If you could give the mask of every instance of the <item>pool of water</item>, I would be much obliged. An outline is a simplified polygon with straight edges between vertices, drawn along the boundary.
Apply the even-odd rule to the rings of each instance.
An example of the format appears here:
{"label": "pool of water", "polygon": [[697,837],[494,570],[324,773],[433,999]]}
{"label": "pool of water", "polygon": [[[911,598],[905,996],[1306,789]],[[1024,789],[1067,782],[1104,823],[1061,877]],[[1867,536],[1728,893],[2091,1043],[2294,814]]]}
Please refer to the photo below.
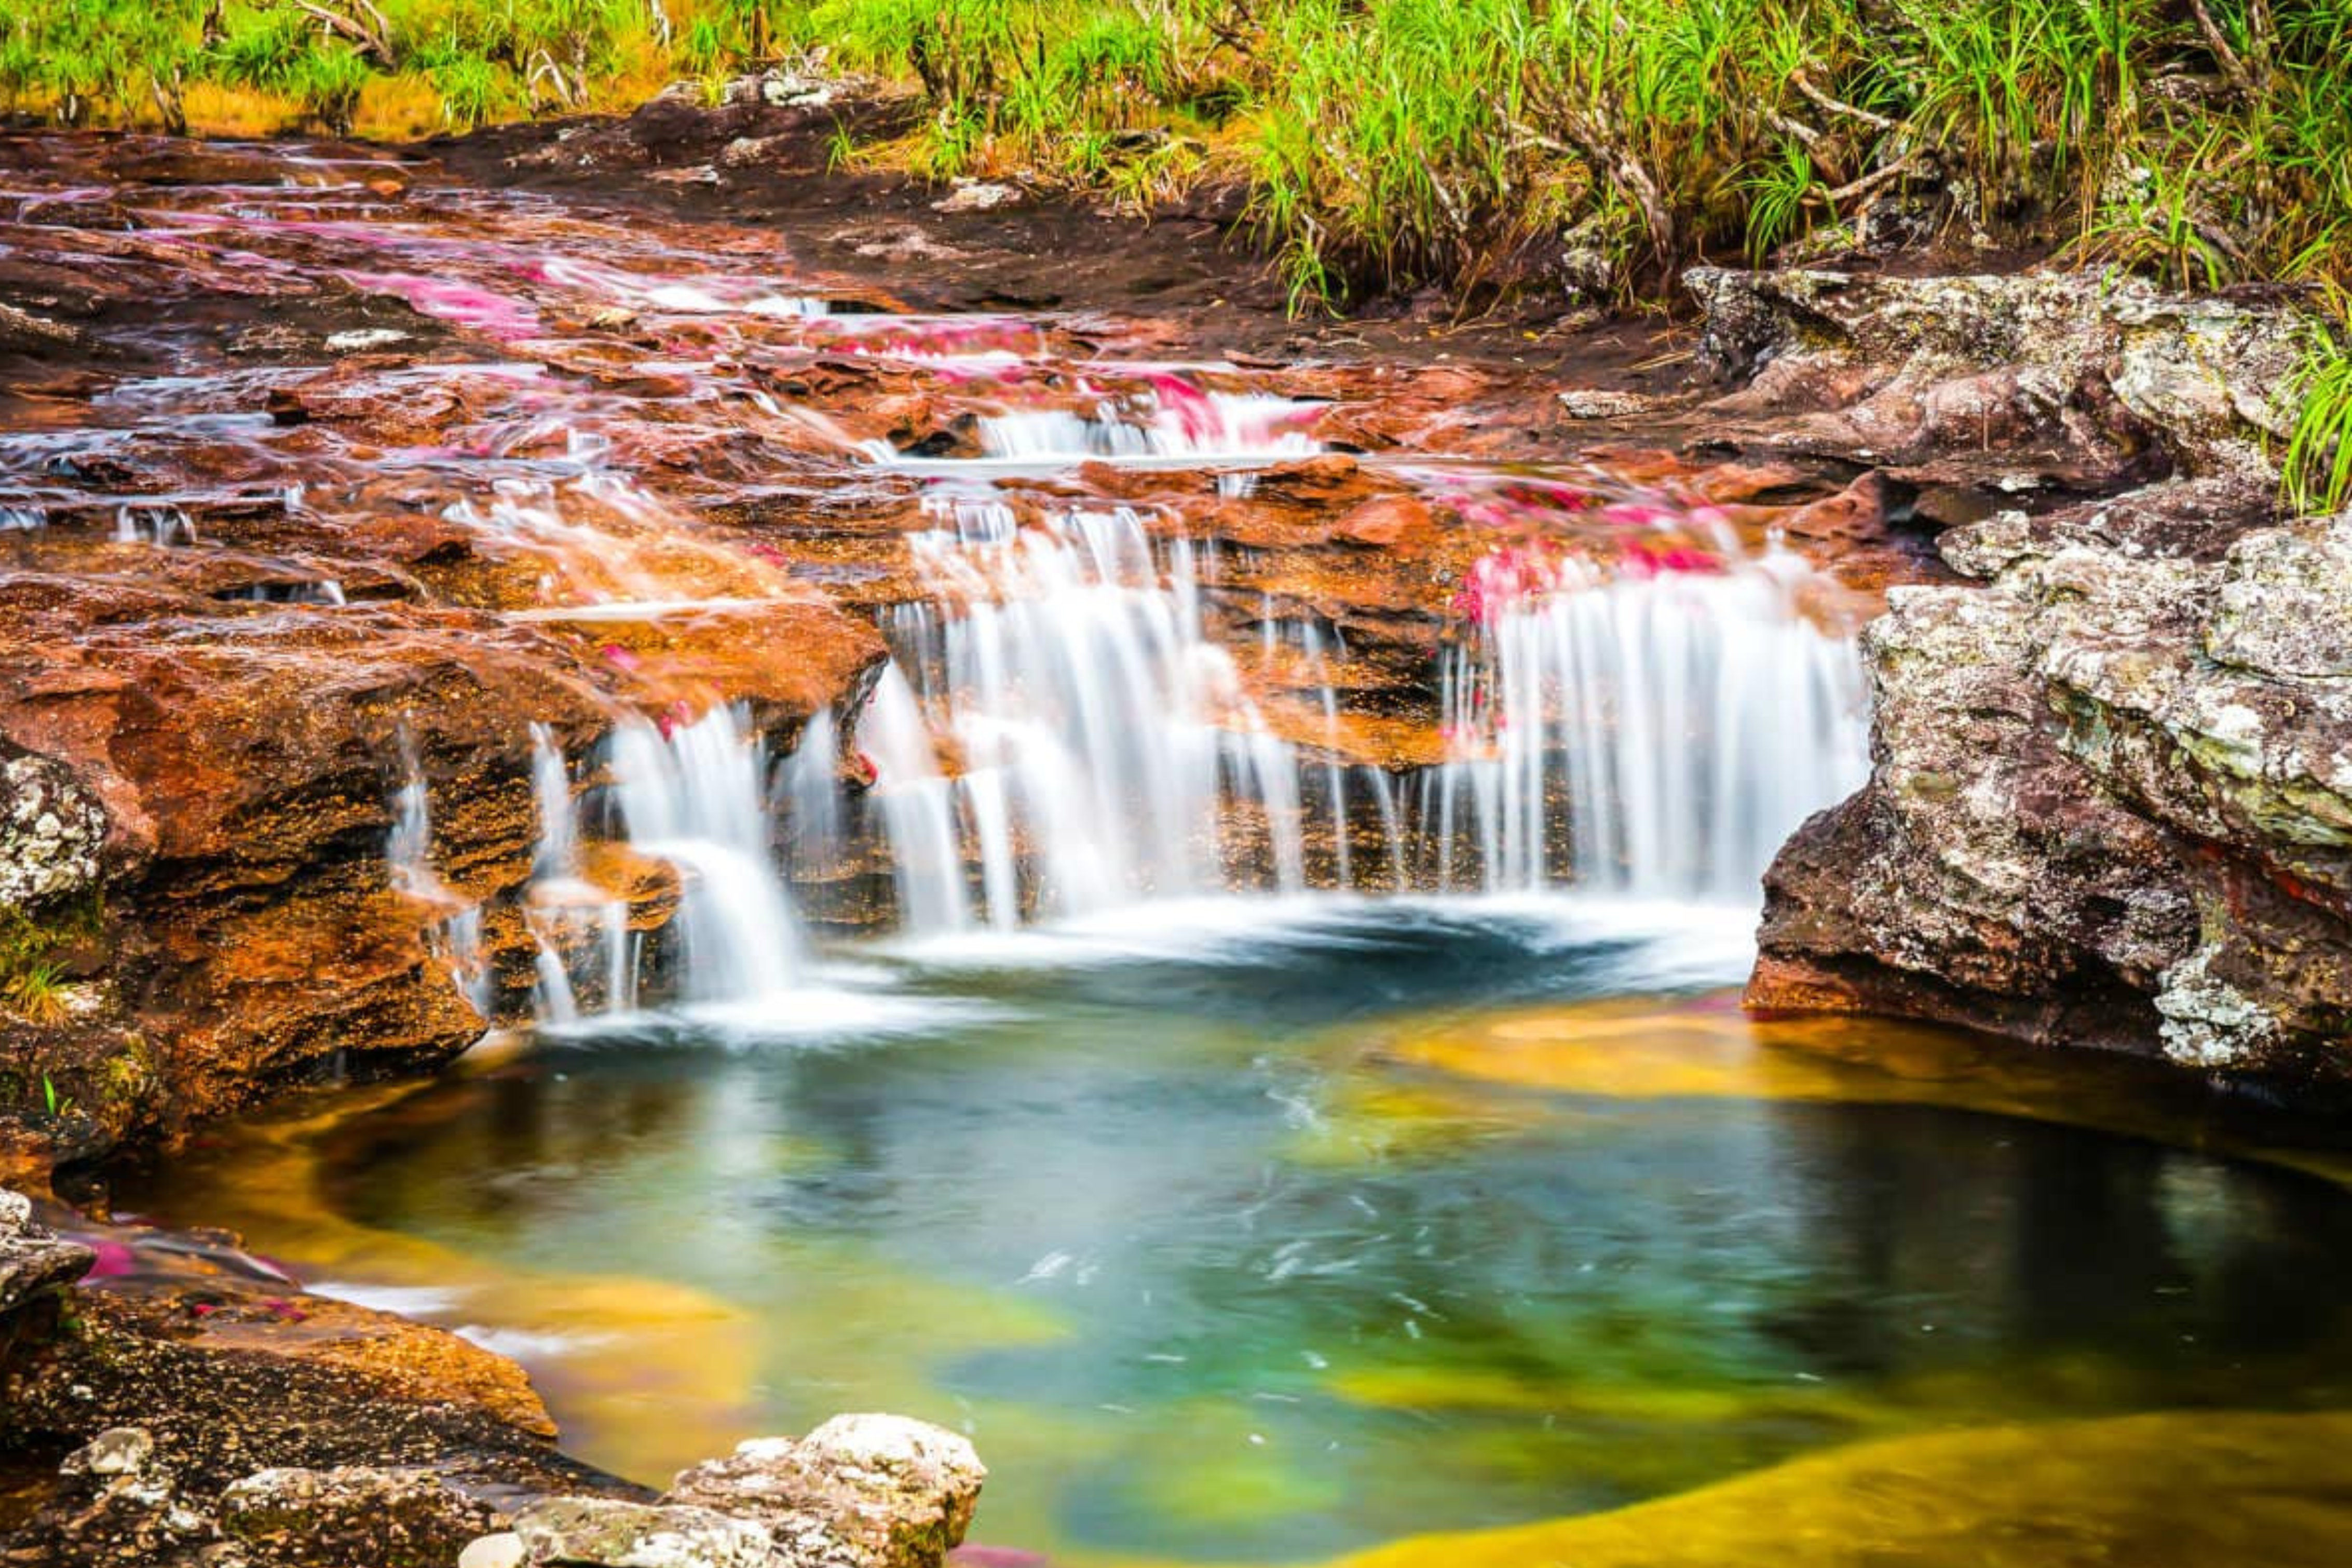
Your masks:
{"label": "pool of water", "polygon": [[[650,1480],[755,1431],[797,1431],[840,1409],[896,1408],[968,1431],[992,1469],[974,1539],[1072,1564],[1308,1562],[1395,1547],[1410,1562],[1763,1561],[1754,1533],[1817,1530],[1820,1561],[1960,1563],[2123,1561],[2352,1560],[2352,1207],[2329,1156],[2232,1157],[2249,1140],[2172,1082],[1900,1025],[1751,1022],[1720,987],[1744,960],[1744,925],[1680,911],[1561,903],[1251,905],[1230,902],[1055,932],[857,953],[799,1006],[625,1023],[530,1042],[439,1084],[246,1128],[119,1193],[123,1207],[231,1224],[318,1287],[420,1312],[520,1356],[582,1456]],[[1647,1505],[1702,1510],[1611,1542]],[[2107,1455],[2074,1482],[2030,1457]],[[1912,1508],[1952,1540],[1896,1531]]]}

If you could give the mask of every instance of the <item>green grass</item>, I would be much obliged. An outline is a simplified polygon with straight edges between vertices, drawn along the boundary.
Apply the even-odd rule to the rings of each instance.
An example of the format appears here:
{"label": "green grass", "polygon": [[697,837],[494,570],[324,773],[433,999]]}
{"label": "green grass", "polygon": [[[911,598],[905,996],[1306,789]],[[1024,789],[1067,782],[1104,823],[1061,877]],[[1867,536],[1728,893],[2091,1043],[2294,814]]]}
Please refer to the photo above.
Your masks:
{"label": "green grass", "polygon": [[814,60],[903,83],[927,108],[912,135],[855,154],[940,177],[985,173],[1072,184],[1139,212],[1207,177],[1245,180],[1255,225],[1302,307],[1436,286],[1466,298],[1540,277],[1565,235],[1602,256],[1621,300],[1667,298],[1677,269],[1868,232],[1874,220],[1939,192],[1953,240],[2053,250],[2190,287],[2352,275],[2352,0],[319,0],[331,26],[282,0],[21,0],[0,14],[0,105],[71,123],[236,120],[240,103],[323,128],[381,134],[631,103],[675,78],[719,83],[757,59]]}
{"label": "green grass", "polygon": [[2306,515],[2334,515],[2352,507],[2352,292],[2330,289],[2331,320],[2314,326],[2294,387],[2300,413],[2283,462],[2284,499],[2293,510]]}

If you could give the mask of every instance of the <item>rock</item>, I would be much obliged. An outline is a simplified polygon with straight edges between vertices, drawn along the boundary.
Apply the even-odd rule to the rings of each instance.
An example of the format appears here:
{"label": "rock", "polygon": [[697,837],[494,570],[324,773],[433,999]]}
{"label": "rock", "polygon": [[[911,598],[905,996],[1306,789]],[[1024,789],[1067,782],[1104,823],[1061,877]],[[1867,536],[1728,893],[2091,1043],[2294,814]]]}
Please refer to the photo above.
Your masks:
{"label": "rock", "polygon": [[388,348],[409,340],[412,334],[399,329],[384,328],[349,329],[330,334],[324,340],[325,349],[334,353],[362,353]]}
{"label": "rock", "polygon": [[1994,577],[1990,588],[1899,589],[1864,638],[1876,702],[1874,775],[1862,794],[1808,822],[1772,867],[1751,1002],[1759,1006],[1854,1008],[1957,1019],[2051,1043],[2107,1044],[2213,1071],[2324,1085],[2352,1080],[2340,1022],[2352,1009],[2352,518],[2249,531],[2218,561],[2094,538],[2089,518],[2063,532],[2004,516],[1972,529],[1955,563]]}
{"label": "rock", "polygon": [[27,1306],[65,1289],[89,1270],[96,1260],[89,1248],[58,1239],[33,1221],[30,1202],[18,1193],[0,1190],[0,1359],[5,1359],[7,1344],[15,1336],[9,1320]]}
{"label": "rock", "polygon": [[29,1568],[96,1568],[101,1564],[134,1563],[160,1568],[243,1568],[243,1558],[219,1551],[215,1522],[184,1498],[178,1475],[160,1458],[153,1436],[141,1427],[120,1427],[100,1432],[60,1465],[61,1488],[34,1520],[10,1537],[0,1562]]}
{"label": "rock", "polygon": [[2164,294],[2144,282],[2068,272],[1900,278],[1801,269],[1760,272],[1700,267],[1685,276],[1706,315],[1696,353],[1703,370],[1747,385],[1713,406],[1726,415],[1774,417],[1738,431],[1738,438],[1788,450],[1907,466],[1921,482],[2088,488],[2143,476],[2151,459],[2189,476],[2231,476],[2274,484],[2273,444],[2292,423],[2291,382],[2305,329],[2305,317],[2289,306]]}
{"label": "rock", "polygon": [[219,1499],[218,1514],[225,1535],[244,1544],[253,1568],[334,1568],[362,1562],[370,1568],[441,1568],[493,1522],[488,1506],[456,1490],[429,1470],[350,1467],[329,1469],[276,1469],[261,1471],[232,1484]]}
{"label": "rock", "polygon": [[102,801],[64,763],[28,752],[0,737],[0,911],[22,911],[93,892],[101,885],[109,821]]}
{"label": "rock", "polygon": [[831,1419],[801,1439],[766,1438],[741,1443],[731,1457],[682,1471],[664,1502],[695,1505],[758,1519],[770,1527],[788,1562],[833,1568],[931,1568],[963,1540],[986,1473],[970,1442],[958,1435],[913,1419],[884,1415],[844,1415]]}
{"label": "rock", "polygon": [[1018,204],[1025,198],[1018,187],[999,182],[959,181],[950,195],[929,204],[932,211],[948,214],[992,211]]}
{"label": "rock", "polygon": [[456,1568],[521,1568],[526,1560],[526,1550],[520,1536],[511,1531],[503,1531],[478,1538],[466,1546],[458,1556]]}
{"label": "rock", "polygon": [[[519,1367],[451,1333],[352,1304],[224,1277],[189,1285],[117,1279],[73,1292],[75,1331],[18,1343],[0,1367],[0,1401],[20,1442],[84,1444],[111,1427],[137,1427],[151,1436],[163,1460],[189,1485],[214,1495],[262,1470],[336,1472],[358,1465],[395,1472],[428,1470],[450,1485],[494,1484],[547,1494],[644,1495],[637,1490],[559,1455],[551,1447],[552,1426]],[[482,1529],[478,1523],[451,1539],[448,1553]]]}
{"label": "rock", "polygon": [[1556,400],[1567,418],[1582,421],[1626,417],[1644,412],[1654,405],[1656,400],[1640,393],[1586,388],[1565,390],[1556,394]]}
{"label": "rock", "polygon": [[599,1499],[562,1498],[538,1502],[515,1516],[513,1529],[528,1564],[577,1564],[586,1568],[782,1568],[776,1561],[776,1543],[766,1528],[751,1521],[693,1506],[648,1505]]}
{"label": "rock", "polygon": [[18,353],[37,356],[79,345],[83,335],[76,329],[0,301],[0,353]]}

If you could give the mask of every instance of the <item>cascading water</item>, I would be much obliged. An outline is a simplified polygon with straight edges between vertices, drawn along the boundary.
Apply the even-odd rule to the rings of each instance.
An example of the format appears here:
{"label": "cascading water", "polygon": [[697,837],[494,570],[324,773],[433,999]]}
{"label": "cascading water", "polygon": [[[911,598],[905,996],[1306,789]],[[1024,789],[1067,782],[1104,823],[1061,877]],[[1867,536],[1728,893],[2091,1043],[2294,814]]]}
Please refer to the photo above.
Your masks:
{"label": "cascading water", "polygon": [[[1322,405],[1265,395],[1206,392],[1179,375],[1151,376],[1149,392],[1100,401],[1091,416],[1066,409],[1033,409],[982,417],[977,424],[984,461],[1009,467],[1054,466],[1092,461],[1273,462],[1314,455],[1322,447],[1307,430]],[[877,461],[899,466],[971,467],[973,460],[909,458],[878,439],[862,444],[861,450]]]}
{"label": "cascading water", "polygon": [[394,797],[394,821],[385,845],[391,884],[396,893],[436,909],[437,915],[428,929],[428,946],[448,969],[460,992],[487,1020],[494,1006],[493,979],[482,940],[481,915],[478,905],[463,898],[444,883],[432,866],[432,832],[429,793],[413,738],[404,728],[397,740],[403,776]]}
{"label": "cascading water", "polygon": [[764,750],[736,710],[719,706],[696,722],[675,725],[667,735],[644,719],[626,719],[614,731],[611,745],[616,812],[632,850],[677,867],[684,886],[676,928],[681,941],[681,991],[687,1001],[739,1003],[789,992],[804,969],[805,949],[796,914],[775,864],[763,795]]}
{"label": "cascading water", "polygon": [[1460,886],[1465,870],[1453,856],[1457,836],[1475,842],[1478,885],[1488,891],[1532,891],[1560,884],[1642,897],[1750,901],[1774,852],[1807,815],[1857,788],[1867,773],[1860,665],[1850,639],[1825,632],[1799,612],[1794,596],[1810,570],[1797,557],[1777,549],[1715,569],[1606,578],[1578,563],[1487,599],[1475,639],[1454,653],[1445,672],[1445,723],[1457,757],[1424,779],[1423,831],[1433,824],[1438,886]]}
{"label": "cascading water", "polygon": [[[899,607],[888,628],[911,680],[887,674],[858,731],[877,770],[876,791],[900,877],[902,922],[919,936],[954,931],[968,921],[967,861],[978,863],[984,918],[1000,930],[1019,923],[1024,883],[1036,915],[1087,915],[1146,897],[1198,894],[1251,876],[1285,892],[1305,885],[1296,752],[1268,730],[1225,651],[1202,634],[1191,550],[1180,543],[1160,559],[1140,516],[1129,510],[1062,514],[1042,528],[1016,529],[1001,507],[967,502],[954,526],[915,537],[911,547],[935,600]],[[962,764],[953,814],[915,694],[926,700]],[[1262,871],[1244,866],[1244,836],[1263,835]]]}
{"label": "cascading water", "polygon": [[627,905],[583,880],[576,806],[564,755],[546,725],[532,725],[533,779],[540,831],[525,916],[536,944],[535,1013],[544,1021],[569,1022],[581,1016],[583,986],[592,981],[601,987],[601,1011],[625,1014],[636,1007],[636,967]]}

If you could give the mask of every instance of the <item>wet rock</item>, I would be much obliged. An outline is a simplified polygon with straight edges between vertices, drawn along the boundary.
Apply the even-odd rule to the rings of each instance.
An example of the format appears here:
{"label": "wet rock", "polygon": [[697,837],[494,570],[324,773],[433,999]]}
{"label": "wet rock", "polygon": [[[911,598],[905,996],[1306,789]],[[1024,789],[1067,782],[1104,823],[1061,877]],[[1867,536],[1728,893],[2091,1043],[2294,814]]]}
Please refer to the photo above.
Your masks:
{"label": "wet rock", "polygon": [[733,1455],[682,1472],[664,1500],[757,1518],[771,1528],[786,1562],[824,1568],[931,1568],[963,1540],[986,1473],[970,1442],[954,1433],[907,1417],[867,1414],[837,1416],[800,1439],[763,1438],[740,1444]]}
{"label": "wet rock", "polygon": [[643,1495],[635,1489],[562,1457],[551,1446],[552,1426],[519,1367],[453,1334],[348,1303],[225,1278],[194,1287],[112,1280],[72,1292],[73,1331],[20,1343],[0,1370],[0,1401],[20,1442],[86,1443],[110,1427],[137,1426],[150,1435],[163,1460],[188,1486],[212,1497],[260,1470],[430,1469],[453,1485],[491,1484],[548,1494]]}
{"label": "wet rock", "polygon": [[997,182],[960,181],[949,196],[929,204],[932,211],[949,214],[992,211],[1018,204],[1025,198],[1019,187]]}
{"label": "wet rock", "polygon": [[80,344],[82,335],[75,329],[0,300],[0,353],[47,354]]}
{"label": "wet rock", "polygon": [[488,1507],[453,1490],[430,1471],[349,1467],[325,1470],[278,1469],[261,1471],[232,1484],[219,1499],[218,1512],[223,1534],[242,1544],[251,1568],[333,1568],[362,1562],[373,1568],[444,1568],[495,1518]]}
{"label": "wet rock", "polygon": [[1955,564],[1994,578],[1989,588],[1899,589],[1864,639],[1877,702],[1874,776],[1862,794],[1807,823],[1773,866],[1752,1001],[1762,1007],[1853,1007],[1980,1023],[2038,1040],[2156,1051],[2196,1068],[2308,1082],[2352,1079],[2341,1023],[2352,1011],[2352,518],[2247,532],[2217,561],[2094,538],[2090,520],[2039,536],[2022,516],[1992,518],[1955,542]]}
{"label": "wet rock", "polygon": [[33,1220],[31,1202],[19,1194],[0,1189],[0,1359],[20,1329],[11,1323],[19,1312],[44,1298],[54,1296],[89,1270],[96,1257],[89,1248],[58,1239]]}
{"label": "wet rock", "polygon": [[528,1565],[568,1564],[589,1568],[780,1568],[774,1538],[761,1524],[699,1507],[641,1504],[606,1500],[567,1498],[538,1502],[517,1515],[512,1525]]}
{"label": "wet rock", "polygon": [[1564,415],[1571,419],[1582,421],[1623,418],[1644,412],[1655,402],[1654,399],[1640,393],[1580,387],[1561,392],[1555,397]]}

